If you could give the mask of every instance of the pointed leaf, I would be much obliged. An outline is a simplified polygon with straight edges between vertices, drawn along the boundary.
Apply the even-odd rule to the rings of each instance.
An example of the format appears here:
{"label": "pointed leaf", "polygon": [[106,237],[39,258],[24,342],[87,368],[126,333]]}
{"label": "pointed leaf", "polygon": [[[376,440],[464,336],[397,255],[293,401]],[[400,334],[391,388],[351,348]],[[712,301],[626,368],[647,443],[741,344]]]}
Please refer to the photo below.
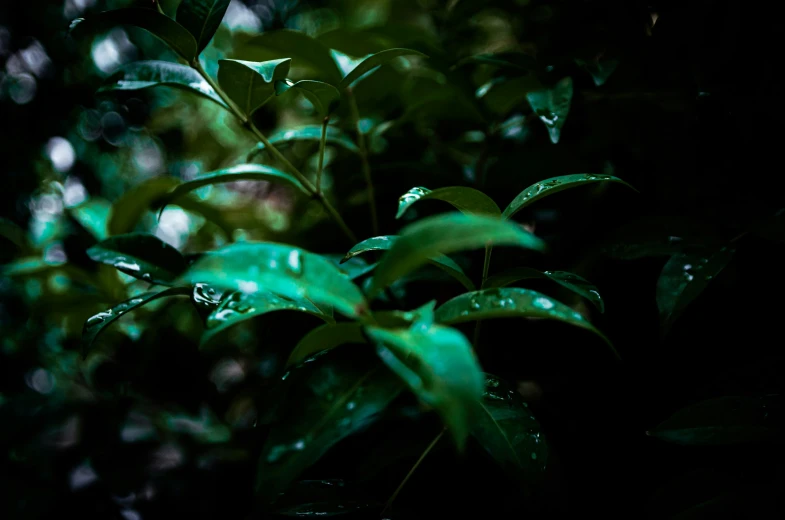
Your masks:
{"label": "pointed leaf", "polygon": [[282,59],[260,62],[254,62],[224,59],[219,61],[218,81],[221,87],[229,97],[245,115],[249,116],[268,101],[275,93],[275,82],[284,80],[288,74],[291,63],[291,58]]}
{"label": "pointed leaf", "polygon": [[82,352],[85,356],[87,351],[94,342],[98,335],[102,332],[112,323],[127,313],[156,299],[170,296],[187,295],[191,294],[191,288],[187,287],[174,287],[158,292],[147,292],[134,297],[119,304],[105,311],[99,313],[89,318],[84,325],[82,335]]}
{"label": "pointed leaf", "polygon": [[561,80],[555,85],[549,89],[545,90],[532,91],[527,93],[527,98],[534,112],[538,115],[545,125],[548,130],[551,141],[555,144],[559,141],[562,128],[568,115],[573,94],[573,83],[571,77],[566,77]]}
{"label": "pointed leaf", "polygon": [[376,269],[369,292],[370,297],[397,279],[413,271],[439,253],[443,254],[493,245],[513,245],[542,251],[546,245],[538,238],[514,224],[492,217],[451,213],[427,218],[406,227],[388,252],[384,255]]}
{"label": "pointed leaf", "polygon": [[340,103],[340,92],[332,85],[321,81],[303,80],[294,83],[288,80],[275,81],[275,93],[279,96],[291,90],[296,90],[306,97],[321,117],[327,117],[337,108]]}
{"label": "pointed leaf", "polygon": [[100,88],[98,92],[104,92],[121,90],[126,91],[141,90],[158,86],[168,86],[191,92],[200,95],[217,103],[224,108],[228,107],[209,84],[202,78],[196,70],[183,65],[162,61],[137,61],[123,66],[114,74],[108,78],[107,83]]}
{"label": "pointed leaf", "polygon": [[604,312],[604,302],[596,287],[587,280],[573,273],[562,271],[548,271],[542,272],[534,269],[523,267],[512,269],[488,278],[483,286],[484,289],[499,288],[526,279],[548,279],[552,280],[575,293],[589,300],[600,312]]}
{"label": "pointed leaf", "polygon": [[370,56],[370,55],[359,58],[354,58],[342,52],[332,48],[329,51],[335,63],[341,71],[342,76],[346,76],[354,69],[363,62],[363,60]]}
{"label": "pointed leaf", "polygon": [[177,10],[176,17],[177,22],[187,29],[193,36],[197,43],[197,54],[200,54],[210,41],[220,25],[224,15],[231,1],[232,0],[183,0],[179,5]]}
{"label": "pointed leaf", "polygon": [[161,176],[147,180],[125,192],[113,205],[110,212],[108,227],[109,235],[117,235],[133,231],[139,221],[147,210],[157,201],[163,199],[168,192],[180,183],[175,177]]}
{"label": "pointed leaf", "polygon": [[586,60],[576,58],[575,60],[576,64],[591,75],[596,86],[602,86],[613,73],[619,65],[619,60],[614,58],[601,60],[600,59]]}
{"label": "pointed leaf", "polygon": [[415,187],[399,198],[398,212],[395,218],[400,218],[412,204],[420,200],[433,199],[447,202],[463,213],[468,214],[485,214],[500,217],[501,211],[496,203],[481,191],[468,187],[454,186],[432,190],[422,187]]}
{"label": "pointed leaf", "polygon": [[329,254],[323,256],[331,261],[352,280],[360,277],[375,269],[376,264],[369,264],[363,259],[358,257],[354,257],[345,262],[342,261],[343,257],[340,255],[335,255]]}
{"label": "pointed leaf", "polygon": [[[319,142],[321,138],[321,125],[310,125],[305,127],[296,128],[273,134],[268,137],[269,141],[278,147],[282,143],[302,140]],[[334,126],[327,126],[326,142],[329,144],[340,146],[349,151],[355,153],[359,153],[359,149],[355,144],[350,137]],[[248,159],[249,161],[265,149],[264,143],[258,143],[254,150],[249,153]]]}
{"label": "pointed leaf", "polygon": [[534,484],[542,481],[548,458],[548,449],[539,424],[518,392],[513,389],[507,382],[495,376],[486,373],[486,389],[481,403],[482,413],[478,415],[472,433],[477,440],[500,465],[511,474],[516,476],[526,483]]}
{"label": "pointed leaf", "polygon": [[163,285],[173,285],[175,281],[187,268],[185,260],[178,250],[152,235],[139,233],[132,233],[112,237],[97,244],[87,250],[87,255],[94,261],[109,265],[129,275],[147,282]]}
{"label": "pointed leaf", "polygon": [[612,182],[620,183],[629,187],[637,192],[637,190],[626,182],[614,176],[602,174],[572,174],[570,175],[558,176],[541,181],[530,186],[517,195],[513,201],[506,208],[503,213],[504,218],[509,219],[522,209],[528,206],[534,202],[550,195],[572,188],[584,185],[607,181]]}
{"label": "pointed leaf", "polygon": [[475,414],[484,389],[484,377],[468,340],[458,330],[439,325],[417,322],[407,329],[388,329],[372,326],[366,327],[366,332],[371,339],[378,344],[377,352],[390,369],[403,379],[406,384],[422,401],[436,409],[451,432],[459,448],[463,448],[471,427],[471,418]]}
{"label": "pointed leaf", "polygon": [[418,56],[427,57],[424,54],[414,50],[398,48],[396,49],[389,49],[372,55],[365,59],[347,75],[343,79],[339,85],[340,90],[351,86],[355,81],[368,72],[373,69],[384,64],[397,57],[404,56]]}
{"label": "pointed leaf", "polygon": [[107,30],[119,25],[130,25],[147,30],[165,42],[181,57],[188,63],[192,62],[198,53],[196,41],[189,31],[177,22],[153,9],[139,8],[125,8],[102,12],[87,19],[75,19],[71,25],[71,32],[74,37],[79,38],[89,31],[93,33]]}
{"label": "pointed leaf", "polygon": [[656,299],[660,313],[662,330],[663,334],[667,333],[675,320],[682,314],[685,309],[708,285],[715,275],[720,273],[730,261],[736,250],[724,247],[712,255],[705,256],[692,254],[677,254],[672,256],[664,266],[657,283]]}
{"label": "pointed leaf", "polygon": [[355,318],[367,312],[367,304],[359,288],[355,285],[330,261],[318,255],[288,245],[265,242],[242,242],[228,245],[197,260],[183,277],[191,283],[206,283],[225,288],[251,293],[262,288],[293,299],[307,298],[317,305],[329,305],[345,316]]}

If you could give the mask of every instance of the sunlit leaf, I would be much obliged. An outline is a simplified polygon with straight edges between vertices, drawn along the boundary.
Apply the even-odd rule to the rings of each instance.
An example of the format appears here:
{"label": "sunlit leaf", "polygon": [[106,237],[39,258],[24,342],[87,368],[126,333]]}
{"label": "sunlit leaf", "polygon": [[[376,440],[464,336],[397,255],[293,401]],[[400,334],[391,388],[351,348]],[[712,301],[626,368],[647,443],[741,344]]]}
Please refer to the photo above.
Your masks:
{"label": "sunlit leaf", "polygon": [[153,9],[139,8],[125,8],[98,13],[87,19],[75,19],[71,25],[71,34],[78,39],[88,32],[95,33],[108,30],[119,25],[128,25],[138,27],[147,30],[165,42],[181,57],[189,64],[197,55],[197,42],[187,29],[169,17]]}
{"label": "sunlit leaf", "polygon": [[158,86],[168,86],[191,92],[207,98],[227,109],[227,106],[210,85],[192,68],[179,64],[162,61],[136,61],[122,67],[114,74],[108,78],[106,83],[100,88],[98,92],[119,91],[132,91],[145,89]]}
{"label": "sunlit leaf", "polygon": [[396,218],[400,218],[416,201],[431,199],[444,201],[450,204],[460,211],[466,214],[485,214],[493,216],[501,216],[501,211],[495,202],[482,192],[473,188],[458,186],[453,186],[432,190],[422,187],[413,188],[399,198],[398,210]]}
{"label": "sunlit leaf", "polygon": [[178,7],[176,15],[176,20],[192,34],[197,43],[197,54],[201,53],[203,49],[207,46],[218,28],[229,5],[232,0],[182,0]]}
{"label": "sunlit leaf", "polygon": [[493,217],[450,213],[427,218],[405,227],[391,248],[383,257],[376,268],[370,289],[369,296],[373,295],[397,279],[413,271],[436,255],[495,245],[513,245],[543,251],[546,245],[538,238],[512,223],[500,220]]}
{"label": "sunlit leaf", "polygon": [[[311,125],[278,132],[269,136],[268,138],[270,142],[277,146],[283,143],[287,143],[295,141],[314,141],[318,143],[321,138],[321,125]],[[327,126],[326,142],[329,144],[340,146],[349,151],[355,153],[359,153],[359,149],[355,144],[352,139],[335,126]],[[249,161],[265,149],[264,143],[259,143],[250,153],[248,159]]]}
{"label": "sunlit leaf", "polygon": [[409,49],[389,49],[372,55],[365,59],[347,75],[342,79],[339,85],[339,89],[344,89],[352,85],[355,81],[368,72],[375,68],[384,64],[397,57],[404,56],[419,56],[426,57],[423,53]]}
{"label": "sunlit leaf", "polygon": [[604,302],[596,287],[587,280],[573,273],[562,271],[547,271],[543,272],[538,270],[525,267],[519,267],[489,277],[483,287],[487,289],[504,287],[513,283],[526,279],[548,279],[552,280],[575,293],[587,299],[596,306],[600,312],[604,312]]}
{"label": "sunlit leaf", "polygon": [[139,221],[147,210],[157,201],[163,199],[168,192],[180,183],[175,177],[162,176],[149,179],[125,192],[113,205],[109,215],[108,229],[109,235],[117,235],[133,231]]}
{"label": "sunlit leaf", "polygon": [[245,115],[249,116],[275,95],[275,82],[284,80],[288,74],[291,63],[291,58],[282,59],[260,62],[254,62],[224,59],[219,61],[218,81],[221,87],[229,97]]}
{"label": "sunlit leaf", "polygon": [[508,219],[513,217],[519,211],[536,201],[553,194],[572,188],[584,185],[606,181],[620,183],[627,186],[636,191],[634,188],[624,181],[614,176],[603,174],[572,174],[570,175],[558,176],[538,182],[530,186],[517,195],[504,211],[502,216]]}
{"label": "sunlit leaf", "polygon": [[133,233],[111,237],[86,250],[88,255],[94,261],[112,266],[121,271],[134,277],[148,282],[163,285],[173,285],[175,281],[186,269],[186,262],[182,255],[174,248],[153,235],[138,233]]}
{"label": "sunlit leaf", "polygon": [[264,242],[243,242],[229,245],[213,252],[207,253],[193,264],[183,278],[193,283],[199,282],[250,293],[263,289],[294,299],[306,298],[318,305],[329,305],[345,316],[358,317],[366,312],[367,304],[359,288],[355,285],[330,261],[318,255],[288,245]]}
{"label": "sunlit leaf", "polygon": [[459,448],[463,447],[470,430],[472,416],[477,413],[484,386],[484,377],[468,340],[457,330],[440,325],[417,322],[407,329],[388,329],[372,326],[366,327],[366,332],[371,339],[378,344],[377,352],[390,369],[397,374],[422,401],[436,409],[451,432]]}
{"label": "sunlit leaf", "polygon": [[528,92],[527,97],[533,111],[537,114],[548,130],[551,141],[555,144],[559,141],[562,129],[568,115],[573,94],[573,82],[571,77],[566,77],[561,80],[552,87],[548,89]]}
{"label": "sunlit leaf", "polygon": [[321,81],[305,80],[294,82],[287,80],[275,81],[275,89],[276,95],[281,95],[291,90],[295,90],[305,96],[321,117],[327,117],[337,108],[340,103],[340,92],[332,85]]}

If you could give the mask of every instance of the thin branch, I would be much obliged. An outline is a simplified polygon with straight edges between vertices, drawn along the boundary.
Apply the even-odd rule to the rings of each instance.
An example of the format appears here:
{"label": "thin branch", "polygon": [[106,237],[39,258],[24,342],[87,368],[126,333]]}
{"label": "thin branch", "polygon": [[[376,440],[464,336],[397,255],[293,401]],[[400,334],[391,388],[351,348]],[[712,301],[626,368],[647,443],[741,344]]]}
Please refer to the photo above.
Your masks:
{"label": "thin branch", "polygon": [[316,181],[316,189],[317,193],[321,193],[321,180],[323,169],[324,157],[326,142],[327,131],[329,120],[329,116],[324,118],[322,125],[321,136],[319,150],[318,165]]}
{"label": "thin branch", "polygon": [[346,91],[350,109],[356,126],[358,143],[362,163],[362,167],[367,189],[367,193],[371,215],[373,234],[378,236],[379,232],[378,215],[376,206],[374,186],[371,175],[367,146],[365,141],[365,137],[360,125],[360,118],[359,109],[354,95],[350,86]]}

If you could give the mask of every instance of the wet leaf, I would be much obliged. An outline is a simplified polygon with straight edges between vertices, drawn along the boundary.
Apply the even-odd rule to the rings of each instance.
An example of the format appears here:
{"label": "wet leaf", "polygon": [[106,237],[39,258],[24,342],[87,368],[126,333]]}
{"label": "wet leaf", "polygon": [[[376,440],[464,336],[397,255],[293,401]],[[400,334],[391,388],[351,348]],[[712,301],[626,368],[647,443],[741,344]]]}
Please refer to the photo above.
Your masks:
{"label": "wet leaf", "polygon": [[571,77],[566,77],[561,80],[552,87],[548,89],[528,92],[527,97],[533,111],[537,114],[548,130],[551,141],[555,144],[559,141],[562,128],[568,115],[573,94],[573,82]]}
{"label": "wet leaf", "polygon": [[172,296],[187,295],[191,294],[191,287],[174,287],[158,292],[147,292],[129,299],[107,310],[94,315],[85,322],[82,333],[82,352],[84,356],[99,334],[105,330],[109,325],[127,313],[156,299]]}
{"label": "wet leaf", "polygon": [[513,245],[543,251],[546,245],[541,240],[512,223],[503,221],[493,217],[452,213],[427,218],[405,227],[400,236],[381,260],[375,271],[368,296],[374,295],[392,282],[413,271],[436,255],[495,245]]}
{"label": "wet leaf", "polygon": [[141,90],[158,86],[164,86],[173,87],[200,95],[217,103],[224,108],[228,107],[209,84],[192,68],[179,64],[162,61],[136,61],[121,67],[116,73],[109,77],[106,83],[100,88],[98,92]]}
{"label": "wet leaf", "polygon": [[[275,81],[275,89],[276,95],[281,95],[291,90],[295,90],[305,96],[320,116],[324,118],[330,115],[340,105],[340,93],[334,86],[324,82],[319,81],[305,80],[294,82],[287,80]],[[319,131],[321,134],[321,126]]]}
{"label": "wet leaf", "polygon": [[[279,148],[281,143],[288,143],[294,141],[314,141],[318,143],[321,138],[321,126],[317,125],[311,125],[275,133],[269,136],[268,140]],[[332,126],[327,126],[326,142],[329,144],[339,146],[353,153],[359,153],[359,149],[349,136],[336,127]],[[260,153],[265,149],[264,143],[258,143],[254,150],[249,153],[248,160],[250,160]]]}
{"label": "wet leaf", "polygon": [[201,53],[208,44],[219,27],[231,0],[183,0],[178,7],[176,15],[176,21],[188,30],[193,36],[197,43],[197,54]]}
{"label": "wet leaf", "polygon": [[218,81],[221,87],[229,97],[245,115],[249,116],[275,95],[275,82],[284,80],[288,74],[291,63],[290,57],[271,61],[257,62],[224,59],[219,61]]}
{"label": "wet leaf", "polygon": [[477,413],[484,386],[484,377],[468,340],[458,331],[449,327],[417,321],[407,329],[389,329],[373,326],[366,327],[366,333],[377,345],[378,354],[391,370],[396,373],[421,400],[436,409],[449,429],[459,448],[463,448],[471,427],[472,417]]}
{"label": "wet leaf", "polygon": [[542,272],[534,269],[523,267],[512,269],[496,275],[489,277],[483,287],[485,289],[504,287],[510,284],[526,279],[548,279],[552,280],[575,293],[589,300],[600,312],[604,312],[604,302],[596,287],[587,280],[573,273],[562,271],[548,271]]}
{"label": "wet leaf", "polygon": [[396,218],[400,218],[415,202],[422,200],[433,199],[447,202],[463,213],[468,214],[485,214],[497,217],[501,216],[501,211],[496,203],[486,195],[480,191],[472,188],[459,186],[454,186],[432,190],[422,187],[413,188],[399,198],[398,210]]}
{"label": "wet leaf", "polygon": [[175,177],[162,176],[149,179],[125,192],[112,206],[110,213],[108,225],[108,231],[110,235],[117,235],[133,231],[141,218],[156,201],[163,199],[168,192],[180,183]]}
{"label": "wet leaf", "polygon": [[194,263],[183,278],[192,283],[207,283],[219,287],[251,293],[265,289],[292,299],[307,298],[317,305],[329,305],[345,316],[355,318],[366,313],[367,304],[359,288],[350,281],[332,262],[320,256],[292,246],[268,242],[242,242],[228,245],[216,251],[208,253]]}
{"label": "wet leaf", "polygon": [[372,55],[366,58],[348,74],[342,79],[339,85],[340,90],[351,86],[355,81],[373,69],[384,64],[397,57],[404,56],[419,56],[426,57],[424,54],[414,50],[398,48],[399,49],[388,49]]}
{"label": "wet leaf", "polygon": [[87,250],[87,255],[94,261],[109,265],[129,275],[149,283],[164,285],[174,285],[175,281],[187,268],[185,260],[178,250],[153,235],[138,233],[132,233],[112,237],[97,244]]}
{"label": "wet leaf", "polygon": [[197,42],[187,29],[169,17],[153,9],[139,8],[124,8],[98,13],[85,20],[81,18],[74,20],[71,24],[71,34],[76,38],[80,38],[89,32],[94,34],[98,32],[105,31],[119,25],[128,25],[145,29],[168,44],[179,56],[189,63],[197,56]]}
{"label": "wet leaf", "polygon": [[666,334],[674,322],[691,302],[700,295],[714,277],[719,274],[730,261],[735,250],[730,248],[723,248],[713,254],[709,255],[677,254],[672,256],[664,266],[657,283],[656,297],[661,319],[662,334]]}
{"label": "wet leaf", "polygon": [[516,196],[503,212],[503,217],[509,219],[522,209],[528,206],[534,202],[550,195],[572,188],[584,185],[607,181],[612,182],[620,183],[629,187],[637,192],[637,190],[624,181],[614,176],[602,174],[572,174],[570,175],[558,176],[541,181],[530,186]]}
{"label": "wet leaf", "polygon": [[781,434],[782,418],[782,406],[781,395],[759,397],[728,396],[701,401],[679,410],[647,434],[669,442],[686,445],[723,445],[761,441],[778,438]]}
{"label": "wet leaf", "polygon": [[548,448],[539,424],[518,392],[505,381],[486,373],[486,386],[481,405],[482,412],[478,415],[471,433],[496,461],[506,470],[528,484],[535,484],[542,481],[548,458]]}

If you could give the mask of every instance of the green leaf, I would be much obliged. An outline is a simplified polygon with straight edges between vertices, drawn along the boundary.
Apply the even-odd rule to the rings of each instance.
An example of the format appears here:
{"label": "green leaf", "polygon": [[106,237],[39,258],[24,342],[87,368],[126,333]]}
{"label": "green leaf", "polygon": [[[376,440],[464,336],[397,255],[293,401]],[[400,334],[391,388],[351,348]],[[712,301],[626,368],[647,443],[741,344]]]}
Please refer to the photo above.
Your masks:
{"label": "green leaf", "polygon": [[454,186],[432,190],[422,187],[413,188],[399,198],[399,204],[396,218],[400,218],[412,204],[420,200],[434,199],[447,202],[463,213],[468,214],[485,214],[497,217],[501,216],[501,211],[496,203],[486,195],[480,191],[472,188],[459,186]]}
{"label": "green leaf", "polygon": [[109,235],[117,235],[133,231],[139,221],[147,210],[157,201],[163,199],[168,192],[180,183],[175,177],[162,176],[149,179],[125,192],[113,205],[110,211],[108,226]]}
{"label": "green leaf", "polygon": [[506,114],[526,101],[529,93],[542,90],[543,86],[539,79],[533,74],[510,78],[500,77],[494,78],[477,89],[475,96],[479,99],[481,98],[491,111],[501,115]]}
{"label": "green leaf", "polygon": [[735,251],[734,249],[725,247],[711,255],[677,254],[672,256],[664,266],[657,283],[656,298],[661,319],[662,333],[666,334],[674,322],[683,312],[686,308],[708,285],[715,275],[720,273],[730,261]]}
{"label": "green leaf", "polygon": [[[269,141],[278,147],[282,143],[286,143],[294,141],[312,141],[319,142],[321,138],[321,125],[310,125],[279,132],[269,136]],[[350,137],[334,126],[328,126],[326,140],[329,144],[340,146],[349,151],[355,153],[359,153],[359,149],[355,144]],[[260,142],[248,156],[249,161],[265,149],[265,144]]]}
{"label": "green leaf", "polygon": [[542,481],[548,458],[548,448],[539,424],[518,392],[513,389],[507,382],[493,375],[486,374],[486,387],[481,404],[482,413],[478,415],[471,433],[496,461],[511,474],[520,478],[525,483],[534,484]]}
{"label": "green leaf", "polygon": [[114,74],[108,78],[107,83],[100,88],[98,92],[141,90],[158,86],[168,86],[191,92],[200,95],[217,103],[224,108],[229,108],[209,84],[193,69],[183,65],[162,61],[137,61],[123,66]]}
{"label": "green leaf", "polygon": [[368,427],[404,388],[399,380],[376,360],[350,349],[343,352],[339,349],[314,358],[294,368],[284,376],[290,387],[279,409],[285,414],[271,429],[260,456],[255,490],[264,502],[271,502],[304,470],[315,462],[339,441]]}
{"label": "green leaf", "polygon": [[603,174],[572,174],[570,175],[558,176],[535,183],[519,193],[503,212],[503,218],[510,219],[518,212],[532,203],[545,197],[568,189],[584,185],[607,181],[612,182],[620,183],[629,187],[637,192],[637,190],[626,182],[614,176]]}
{"label": "green leaf", "polygon": [[369,291],[369,296],[374,295],[392,282],[413,271],[436,255],[495,245],[513,245],[543,251],[546,246],[541,240],[512,223],[503,221],[493,217],[452,213],[448,213],[427,218],[405,227],[389,251],[384,255],[376,269]]}
{"label": "green leaf", "polygon": [[23,253],[32,253],[32,247],[27,236],[27,232],[15,223],[7,219],[0,217],[0,236],[5,238],[12,243]]}
{"label": "green leaf", "polygon": [[275,82],[284,80],[288,74],[291,63],[290,57],[282,59],[260,62],[254,62],[224,59],[219,61],[218,79],[220,86],[245,115],[249,116],[275,95]]}
{"label": "green leaf", "polygon": [[320,116],[324,118],[330,115],[340,105],[340,92],[332,85],[321,81],[303,80],[294,83],[288,80],[282,80],[275,83],[275,89],[276,95],[281,95],[293,89],[303,94],[313,106]]}
{"label": "green leaf", "polygon": [[619,60],[614,58],[602,60],[597,59],[593,60],[585,60],[577,58],[575,60],[576,64],[591,75],[596,86],[602,86],[613,73],[619,65]]}
{"label": "green leaf", "polygon": [[206,329],[202,336],[201,345],[205,346],[217,335],[223,331],[245,320],[251,319],[275,311],[294,311],[308,313],[329,323],[334,323],[332,316],[326,314],[305,298],[288,299],[263,290],[252,293],[235,292],[221,301],[217,309],[208,316],[206,322]]}
{"label": "green leaf", "polygon": [[384,64],[397,57],[404,56],[419,56],[426,57],[424,54],[414,50],[398,48],[396,49],[389,49],[372,55],[365,59],[347,75],[342,79],[339,85],[340,90],[351,86],[355,81],[368,72],[375,68]]}
{"label": "green leaf", "polygon": [[252,164],[242,164],[225,169],[207,173],[193,180],[177,185],[161,202],[160,213],[169,204],[176,201],[180,197],[189,192],[208,185],[235,182],[243,180],[263,181],[268,182],[288,185],[306,194],[308,193],[299,181],[291,175],[266,165]]}
{"label": "green leaf", "polygon": [[165,297],[183,295],[191,295],[191,287],[174,287],[158,292],[147,292],[129,299],[107,310],[94,315],[87,320],[84,325],[82,335],[82,352],[84,356],[92,345],[99,334],[105,330],[109,325],[127,313],[154,300]]}
{"label": "green leaf", "polygon": [[185,271],[187,266],[184,258],[176,249],[152,235],[139,233],[132,233],[112,237],[97,244],[87,250],[87,255],[94,261],[109,265],[129,275],[150,283],[171,286],[180,275]]}
{"label": "green leaf", "polygon": [[318,255],[288,245],[265,242],[243,242],[229,245],[207,254],[195,262],[184,276],[185,281],[206,283],[220,287],[252,293],[262,288],[292,299],[306,298],[318,305],[330,305],[343,315],[354,318],[366,313],[368,306],[359,288],[350,281],[332,262]]}
{"label": "green leaf", "polygon": [[363,259],[358,257],[354,257],[345,262],[342,262],[344,256],[338,255],[326,254],[328,255],[321,255],[329,259],[343,272],[351,279],[353,280],[366,274],[375,269],[376,264],[369,264]]}
{"label": "green leaf", "polygon": [[449,300],[436,309],[436,318],[438,322],[451,325],[464,322],[482,320],[494,318],[535,318],[552,319],[565,322],[594,332],[608,344],[617,356],[616,352],[609,340],[578,312],[563,304],[539,292],[522,288],[495,288],[466,293]]}
{"label": "green leaf", "polygon": [[774,439],[781,435],[780,424],[782,407],[781,396],[752,397],[732,396],[716,398],[698,402],[680,410],[646,434],[665,441],[686,445],[725,445]]}
{"label": "green leaf", "polygon": [[471,420],[475,413],[484,389],[484,377],[469,341],[457,330],[440,325],[417,322],[407,329],[389,329],[373,326],[366,327],[366,332],[371,339],[378,344],[377,352],[390,369],[403,379],[406,384],[422,401],[436,409],[451,432],[459,448],[463,448],[471,427]]}
{"label": "green leaf", "polygon": [[530,55],[514,52],[507,52],[505,53],[489,53],[470,56],[459,61],[453,68],[461,66],[468,63],[476,63],[497,66],[502,68],[523,71],[525,72],[534,71],[538,68],[536,59]]}
{"label": "green leaf", "polygon": [[542,272],[534,269],[523,267],[518,267],[490,277],[486,281],[482,288],[488,289],[504,287],[510,284],[526,279],[550,279],[577,294],[589,300],[600,312],[604,312],[604,302],[596,287],[587,280],[573,273],[562,271],[548,271]]}
{"label": "green leaf", "polygon": [[[344,257],[341,263],[344,263],[358,255],[373,251],[389,250],[400,237],[391,235],[369,238],[355,245]],[[463,270],[458,264],[448,257],[444,255],[436,254],[424,261],[442,270],[454,278],[470,291],[475,289],[473,282],[466,276]]]}
{"label": "green leaf", "polygon": [[231,0],[182,0],[178,7],[176,15],[176,20],[192,34],[197,43],[197,54],[200,54],[210,41],[220,25],[222,20]]}
{"label": "green leaf", "polygon": [[532,91],[527,93],[527,98],[533,110],[543,122],[548,130],[551,141],[555,144],[559,141],[562,128],[568,115],[573,94],[573,82],[571,77],[566,77],[561,80],[552,87],[545,90]]}
{"label": "green leaf", "polygon": [[139,8],[125,8],[98,13],[85,20],[80,18],[73,21],[70,28],[72,35],[77,38],[83,37],[86,32],[96,32],[105,31],[119,25],[128,25],[145,29],[168,44],[175,52],[187,62],[191,63],[198,54],[196,41],[189,31],[177,22],[153,9]]}
{"label": "green leaf", "polygon": [[364,59],[368,57],[367,55],[360,58],[354,58],[344,53],[333,48],[330,48],[329,52],[344,77],[350,73],[354,69],[361,64]]}

